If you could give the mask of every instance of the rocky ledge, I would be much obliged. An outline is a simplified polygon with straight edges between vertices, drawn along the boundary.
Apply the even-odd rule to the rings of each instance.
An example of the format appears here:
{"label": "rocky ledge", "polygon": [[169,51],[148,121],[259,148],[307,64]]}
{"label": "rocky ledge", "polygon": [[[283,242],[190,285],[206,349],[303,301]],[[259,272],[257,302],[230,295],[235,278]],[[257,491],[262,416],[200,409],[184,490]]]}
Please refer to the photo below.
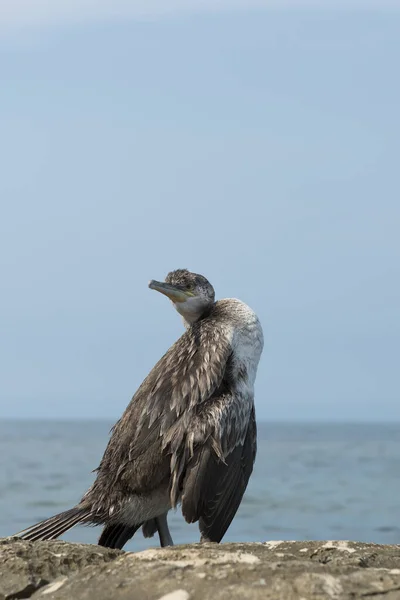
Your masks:
{"label": "rocky ledge", "polygon": [[97,546],[72,544],[58,541],[30,543],[13,538],[0,541],[0,600],[14,600],[26,598],[49,600],[196,600],[204,599],[228,600],[323,600],[327,599],[348,600],[362,599],[383,600],[400,600],[400,547],[350,542],[279,542],[193,545],[131,553],[109,550]]}

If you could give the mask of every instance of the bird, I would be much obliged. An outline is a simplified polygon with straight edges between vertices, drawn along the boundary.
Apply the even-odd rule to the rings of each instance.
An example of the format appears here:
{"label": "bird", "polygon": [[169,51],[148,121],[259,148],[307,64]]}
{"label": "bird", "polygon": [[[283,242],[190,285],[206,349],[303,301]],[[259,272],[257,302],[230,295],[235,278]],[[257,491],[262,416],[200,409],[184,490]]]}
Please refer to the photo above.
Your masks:
{"label": "bird", "polygon": [[168,512],[180,505],[184,519],[189,523],[198,522],[201,543],[221,541],[237,512],[253,470],[257,449],[257,431],[254,400],[254,385],[264,342],[262,326],[255,312],[242,301],[232,298],[216,300],[214,288],[204,276],[183,268],[169,272],[164,281],[151,280],[148,285],[168,298],[182,318],[185,331],[156,364],[137,390],[122,416],[112,428],[107,446],[96,472],[95,481],[76,506],[19,532],[17,536],[30,541],[55,539],[76,525],[104,525],[97,544],[110,548],[122,549],[141,526],[144,537],[152,537],[157,531],[161,547],[174,545],[167,521]]}

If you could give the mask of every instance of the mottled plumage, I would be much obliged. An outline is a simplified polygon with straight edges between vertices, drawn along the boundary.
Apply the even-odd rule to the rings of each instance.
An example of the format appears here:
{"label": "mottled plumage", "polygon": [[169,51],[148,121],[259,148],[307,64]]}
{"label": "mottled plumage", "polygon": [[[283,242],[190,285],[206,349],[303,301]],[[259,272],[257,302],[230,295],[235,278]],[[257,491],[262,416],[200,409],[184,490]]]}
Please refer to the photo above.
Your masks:
{"label": "mottled plumage", "polygon": [[169,296],[183,318],[187,330],[159,361],[136,392],[121,418],[115,425],[97,472],[96,480],[76,507],[30,528],[20,534],[27,539],[49,539],[57,537],[77,523],[106,524],[98,543],[111,547],[122,547],[142,525],[145,537],[159,531],[161,545],[172,543],[166,519],[169,509],[181,503],[183,515],[188,522],[198,521],[202,539],[220,542],[239,506],[252,471],[256,453],[256,426],[254,408],[254,382],[263,345],[263,334],[258,318],[248,306],[234,298],[214,302],[214,289],[204,277],[179,269],[169,274],[164,283],[151,282],[149,286]]}

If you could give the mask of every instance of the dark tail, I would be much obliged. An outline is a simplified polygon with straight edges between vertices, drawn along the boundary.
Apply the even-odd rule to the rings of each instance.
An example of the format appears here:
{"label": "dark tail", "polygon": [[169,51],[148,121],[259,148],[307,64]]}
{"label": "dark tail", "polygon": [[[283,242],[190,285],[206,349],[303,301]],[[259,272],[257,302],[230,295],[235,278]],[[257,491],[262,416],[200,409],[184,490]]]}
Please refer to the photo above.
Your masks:
{"label": "dark tail", "polygon": [[56,515],[50,518],[40,522],[16,534],[16,536],[20,537],[23,539],[32,541],[43,540],[50,540],[55,539],[79,523],[86,523],[90,521],[90,508],[78,506]]}
{"label": "dark tail", "polygon": [[97,544],[110,548],[122,549],[127,542],[132,538],[141,525],[144,537],[152,537],[158,530],[161,547],[174,545],[169,530],[167,520],[167,512],[157,517],[136,525],[129,525],[122,523],[112,523],[105,526]]}
{"label": "dark tail", "polygon": [[131,539],[140,526],[140,524],[131,526],[120,523],[106,525],[98,541],[98,544],[105,547],[116,549],[122,549],[125,544]]}

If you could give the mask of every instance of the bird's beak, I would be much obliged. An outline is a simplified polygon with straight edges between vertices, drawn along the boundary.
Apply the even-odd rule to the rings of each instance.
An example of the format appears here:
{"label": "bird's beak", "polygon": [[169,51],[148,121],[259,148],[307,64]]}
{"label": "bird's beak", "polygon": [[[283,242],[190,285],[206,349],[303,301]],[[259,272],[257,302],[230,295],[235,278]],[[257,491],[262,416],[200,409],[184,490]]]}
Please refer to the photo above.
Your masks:
{"label": "bird's beak", "polygon": [[167,283],[151,280],[149,283],[149,288],[157,291],[165,295],[174,302],[184,302],[190,297],[194,295],[189,292],[184,291],[174,286]]}

